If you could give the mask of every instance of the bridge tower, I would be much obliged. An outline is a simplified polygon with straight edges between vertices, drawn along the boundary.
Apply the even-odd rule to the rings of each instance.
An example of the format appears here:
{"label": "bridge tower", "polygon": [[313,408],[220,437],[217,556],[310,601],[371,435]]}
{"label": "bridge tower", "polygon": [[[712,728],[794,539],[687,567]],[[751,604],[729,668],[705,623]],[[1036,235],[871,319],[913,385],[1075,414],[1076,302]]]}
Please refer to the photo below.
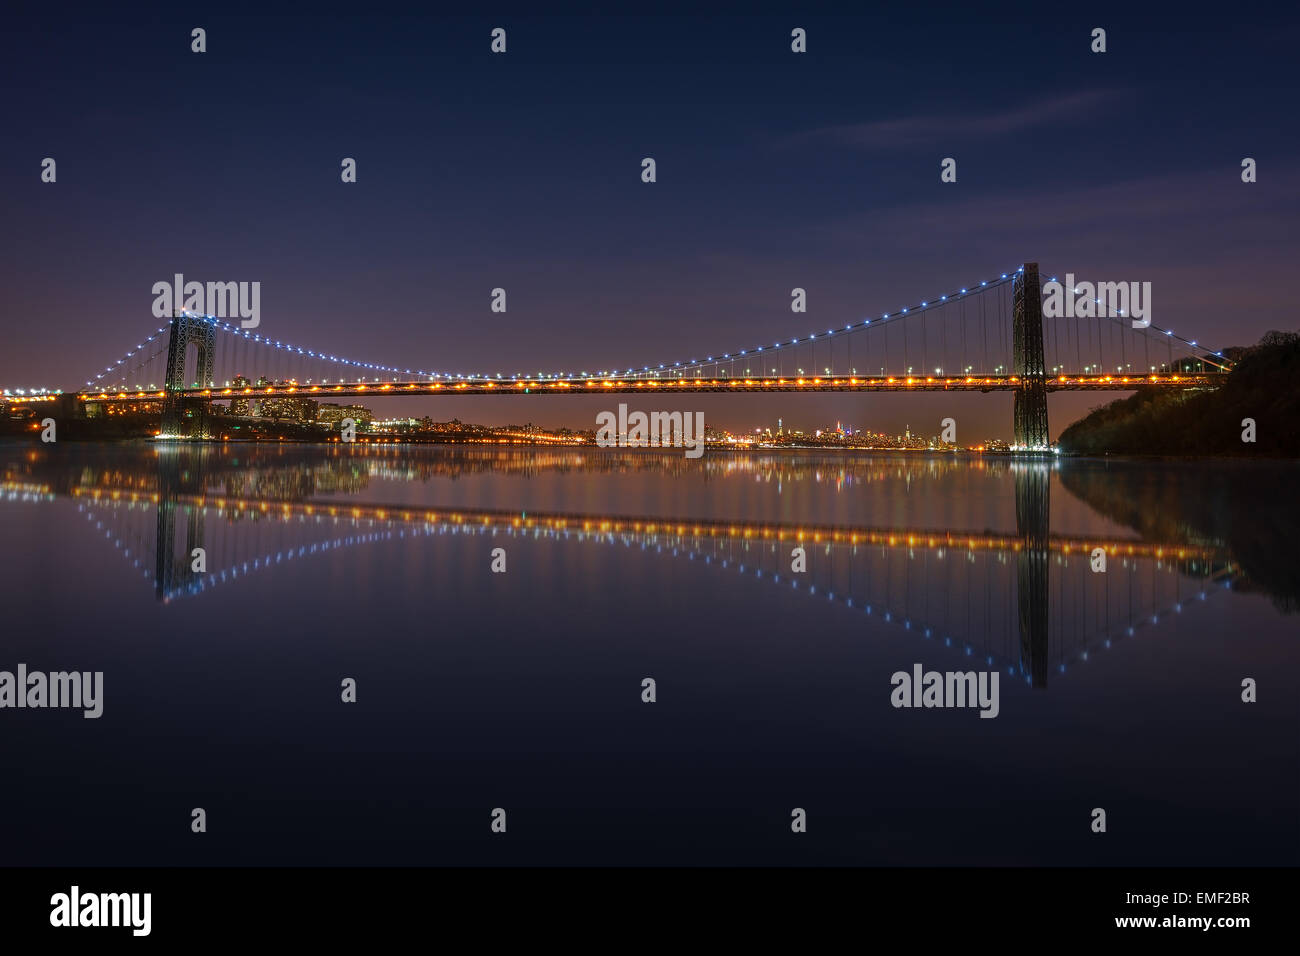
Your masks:
{"label": "bridge tower", "polygon": [[[158,449],[158,488],[155,591],[158,601],[168,599],[180,590],[193,588],[199,577],[192,569],[193,549],[204,547],[205,520],[202,507],[194,504],[180,505],[177,497],[183,494],[201,494],[205,488],[204,475],[208,449],[202,446],[165,446]],[[185,523],[185,543],[183,552],[178,556],[176,552],[178,509],[182,510]]]}
{"label": "bridge tower", "polygon": [[1032,462],[1017,462],[1012,464],[1016,501],[1017,528],[1022,540],[1022,546],[1017,556],[1017,600],[1019,615],[1020,656],[1021,674],[1029,676],[1033,687],[1046,687],[1048,672],[1049,604],[1049,516],[1050,464],[1040,460]]}
{"label": "bridge tower", "polygon": [[1013,281],[1013,373],[1021,380],[1014,394],[1013,444],[1020,450],[1046,451],[1049,445],[1041,286],[1037,262],[1025,264]]}
{"label": "bridge tower", "polygon": [[[174,315],[170,323],[161,430],[163,435],[174,437],[211,438],[206,403],[186,403],[176,391],[197,383],[208,385],[212,382],[215,353],[215,324],[202,317],[181,312]],[[188,383],[185,377],[186,363],[190,344],[195,344],[197,351],[195,383]]]}

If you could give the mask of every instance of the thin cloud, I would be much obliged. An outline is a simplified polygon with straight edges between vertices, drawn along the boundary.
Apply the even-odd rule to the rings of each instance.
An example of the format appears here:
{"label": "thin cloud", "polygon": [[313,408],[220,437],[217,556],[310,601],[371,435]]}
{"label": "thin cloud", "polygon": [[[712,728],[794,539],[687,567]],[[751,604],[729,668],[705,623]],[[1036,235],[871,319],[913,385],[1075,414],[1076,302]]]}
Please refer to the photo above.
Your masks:
{"label": "thin cloud", "polygon": [[1079,116],[1093,111],[1116,96],[1116,91],[1087,91],[1043,101],[998,113],[916,116],[887,120],[825,127],[799,134],[795,140],[833,140],[862,148],[879,149],[895,149],[925,146],[941,140],[951,141],[955,137],[993,137],[1064,120],[1076,120]]}

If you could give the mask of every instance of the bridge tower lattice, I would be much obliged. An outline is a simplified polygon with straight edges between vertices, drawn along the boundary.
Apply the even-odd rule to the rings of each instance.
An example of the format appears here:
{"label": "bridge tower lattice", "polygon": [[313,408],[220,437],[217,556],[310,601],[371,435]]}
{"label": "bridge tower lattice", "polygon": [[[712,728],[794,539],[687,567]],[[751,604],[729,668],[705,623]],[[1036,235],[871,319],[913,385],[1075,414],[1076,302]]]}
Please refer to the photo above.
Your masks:
{"label": "bridge tower lattice", "polygon": [[1013,432],[1014,443],[1019,450],[1046,451],[1049,447],[1046,381],[1043,330],[1042,297],[1038,263],[1025,263],[1013,281],[1013,373],[1020,379],[1014,395]]}
{"label": "bridge tower lattice", "polygon": [[[187,404],[178,391],[199,383],[209,387],[212,383],[215,355],[216,327],[210,320],[184,312],[173,315],[170,323],[161,428],[163,435],[172,437],[211,438],[207,403]],[[186,381],[186,362],[191,342],[196,346],[197,358],[194,384]]]}

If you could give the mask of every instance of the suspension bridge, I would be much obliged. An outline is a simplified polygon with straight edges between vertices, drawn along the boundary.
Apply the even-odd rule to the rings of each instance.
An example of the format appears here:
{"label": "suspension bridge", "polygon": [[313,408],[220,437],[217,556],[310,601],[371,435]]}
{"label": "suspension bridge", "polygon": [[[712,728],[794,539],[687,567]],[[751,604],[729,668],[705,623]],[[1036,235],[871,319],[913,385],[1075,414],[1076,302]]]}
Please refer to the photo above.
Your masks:
{"label": "suspension bridge", "polygon": [[94,403],[155,402],[160,404],[162,438],[212,438],[211,409],[218,402],[462,394],[612,394],[925,391],[1013,393],[1014,450],[1048,450],[1047,394],[1058,391],[1130,391],[1138,388],[1197,389],[1218,386],[1231,365],[1220,354],[1154,324],[1135,329],[1128,315],[1044,317],[1042,283],[1037,262],[1018,268],[882,314],[788,339],[682,359],[590,371],[451,372],[368,362],[272,338],[211,315],[182,310],[118,360],[89,376],[83,388],[69,395],[78,414]]}

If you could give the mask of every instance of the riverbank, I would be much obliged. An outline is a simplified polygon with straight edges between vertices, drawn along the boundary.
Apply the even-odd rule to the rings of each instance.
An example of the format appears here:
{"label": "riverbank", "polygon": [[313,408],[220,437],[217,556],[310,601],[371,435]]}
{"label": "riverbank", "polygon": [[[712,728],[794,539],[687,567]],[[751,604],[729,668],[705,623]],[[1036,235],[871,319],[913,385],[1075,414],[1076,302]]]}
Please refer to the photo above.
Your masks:
{"label": "riverbank", "polygon": [[1172,393],[1147,388],[1101,407],[1064,430],[1059,438],[1063,454],[1244,458],[1300,458],[1300,334],[1271,332],[1259,345],[1245,351],[1221,387],[1212,390]]}

